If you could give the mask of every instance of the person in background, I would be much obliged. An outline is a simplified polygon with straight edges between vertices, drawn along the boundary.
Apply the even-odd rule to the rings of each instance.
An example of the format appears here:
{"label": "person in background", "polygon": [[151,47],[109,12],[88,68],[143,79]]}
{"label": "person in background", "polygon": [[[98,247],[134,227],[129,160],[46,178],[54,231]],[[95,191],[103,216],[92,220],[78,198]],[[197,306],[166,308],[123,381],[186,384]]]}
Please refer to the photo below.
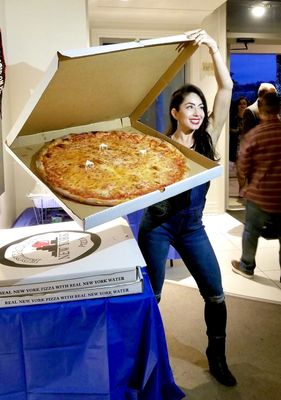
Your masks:
{"label": "person in background", "polygon": [[[179,254],[197,283],[201,295],[205,303],[204,315],[207,328],[208,343],[206,354],[208,359],[210,372],[221,384],[228,386],[235,386],[236,380],[229,369],[226,361],[225,350],[227,312],[219,264],[204,228],[202,217],[206,196],[210,182],[200,185],[190,190],[151,206],[145,210],[139,229],[138,242],[147,266],[147,270],[154,293],[158,302],[160,301],[162,289],[164,283],[166,262],[170,244],[174,247]],[[215,148],[222,129],[228,117],[233,85],[229,72],[223,60],[216,42],[203,30],[198,30],[187,33],[187,37],[194,40],[194,45],[207,45],[214,67],[214,72],[218,87],[214,100],[213,109],[209,117],[205,96],[199,88],[190,84],[186,84],[171,95],[170,110],[171,127],[168,134],[173,140],[212,159],[216,159]]]}
{"label": "person in background", "polygon": [[271,92],[276,93],[276,89],[274,85],[273,84],[264,82],[259,85],[257,96],[258,96],[256,101],[245,109],[243,116],[243,135],[244,135],[257,125],[259,124],[260,120],[258,105],[258,100],[262,98],[265,93]]}
{"label": "person in background", "polygon": [[[243,127],[242,132],[240,136],[240,143],[244,139],[245,135],[253,128],[260,123],[260,119],[258,105],[258,100],[262,98],[267,92],[273,93],[277,93],[276,89],[274,85],[270,83],[265,82],[260,84],[257,95],[258,96],[256,101],[244,110],[243,119]],[[243,177],[240,177],[239,172],[237,172],[237,176],[239,187],[239,197],[243,197],[242,191],[243,189]]]}
{"label": "person in background", "polygon": [[259,116],[261,123],[247,133],[242,143],[238,154],[237,167],[241,177],[244,181],[243,194],[246,199],[246,207],[245,224],[242,239],[242,254],[240,260],[232,260],[232,270],[236,273],[247,278],[253,278],[256,265],[255,259],[259,237],[261,236],[265,226],[273,221],[279,232],[279,241],[280,245],[279,256],[280,269],[281,267],[281,165],[280,161],[281,147],[281,122],[279,118],[280,108],[280,99],[276,92],[268,92],[258,99]]}
{"label": "person in background", "polygon": [[229,160],[236,163],[238,145],[239,143],[239,138],[243,131],[243,117],[245,109],[249,106],[249,102],[247,98],[243,96],[241,96],[234,102],[231,108],[230,113],[230,127],[229,131],[230,135],[229,144]]}
{"label": "person in background", "polygon": [[230,176],[236,176],[236,165],[237,153],[240,140],[240,136],[243,131],[243,117],[245,109],[249,106],[249,102],[247,98],[243,96],[241,96],[234,102],[231,108],[230,113],[229,136],[229,152],[230,172]]}

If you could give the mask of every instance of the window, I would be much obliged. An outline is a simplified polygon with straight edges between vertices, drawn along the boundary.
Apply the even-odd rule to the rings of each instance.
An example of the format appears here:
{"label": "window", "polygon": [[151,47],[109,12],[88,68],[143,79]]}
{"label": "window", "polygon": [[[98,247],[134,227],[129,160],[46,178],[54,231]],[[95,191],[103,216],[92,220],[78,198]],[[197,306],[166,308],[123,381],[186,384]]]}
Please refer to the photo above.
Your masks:
{"label": "window", "polygon": [[275,85],[280,93],[281,75],[281,56],[274,54],[230,54],[230,71],[234,83],[233,92],[233,100],[235,100],[241,96],[245,96],[252,104],[256,99],[258,86],[263,82],[269,82]]}

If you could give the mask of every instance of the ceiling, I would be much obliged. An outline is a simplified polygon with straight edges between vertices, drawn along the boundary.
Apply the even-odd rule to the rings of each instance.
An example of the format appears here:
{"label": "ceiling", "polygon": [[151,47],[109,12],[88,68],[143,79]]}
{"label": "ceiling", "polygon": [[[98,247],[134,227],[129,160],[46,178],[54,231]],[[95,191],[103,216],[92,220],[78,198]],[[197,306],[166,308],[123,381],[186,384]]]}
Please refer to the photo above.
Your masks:
{"label": "ceiling", "polygon": [[[277,1],[244,0],[243,0],[227,0],[227,36],[231,51],[239,50],[259,53],[262,52],[270,52],[281,53],[281,23],[281,0]],[[256,18],[252,16],[251,9],[254,5],[262,3],[266,6],[266,14],[261,18]],[[244,39],[251,39],[253,43],[246,45],[242,43],[237,43],[237,40],[241,40]]]}
{"label": "ceiling", "polygon": [[[103,32],[107,30],[132,31],[139,31],[148,32],[159,31],[166,32],[169,34],[177,33],[200,27],[203,20],[223,4],[226,3],[227,11],[227,31],[228,43],[232,44],[236,42],[237,38],[254,38],[256,44],[281,44],[281,1],[241,0],[139,0],[88,0],[88,10],[90,27],[92,31]],[[266,15],[262,18],[253,18],[250,12],[251,7],[258,3],[264,3],[267,8]]]}
{"label": "ceiling", "polygon": [[[281,1],[269,1],[247,0],[227,0],[227,30],[230,32],[263,33],[272,35],[281,33]],[[265,15],[261,18],[254,18],[250,11],[253,6],[259,3],[263,3],[266,7],[266,11]]]}
{"label": "ceiling", "polygon": [[223,4],[225,0],[159,0],[130,0],[126,1],[118,0],[88,0],[88,11],[90,24],[90,28],[97,30],[100,29],[125,29],[146,30],[171,31],[184,32],[187,28],[190,29],[196,28],[201,25],[202,21],[216,9]]}

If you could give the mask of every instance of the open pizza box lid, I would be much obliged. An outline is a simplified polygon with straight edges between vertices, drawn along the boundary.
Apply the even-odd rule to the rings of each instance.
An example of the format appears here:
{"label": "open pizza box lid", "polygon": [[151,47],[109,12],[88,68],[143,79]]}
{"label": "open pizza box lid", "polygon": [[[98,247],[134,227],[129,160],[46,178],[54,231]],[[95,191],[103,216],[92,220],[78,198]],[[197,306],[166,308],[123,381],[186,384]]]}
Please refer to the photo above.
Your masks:
{"label": "open pizza box lid", "polygon": [[[140,118],[163,90],[176,75],[196,49],[192,41],[187,40],[186,35],[175,36],[69,51],[58,52],[52,61],[41,82],[32,95],[6,139],[6,148],[18,162],[39,182],[43,184],[33,165],[32,161],[36,152],[48,141],[68,134],[100,130],[116,130],[137,131],[172,142],[170,139],[141,122]],[[180,193],[221,175],[221,166],[195,152],[173,142],[188,158],[191,170],[189,177],[166,187],[164,191],[158,190],[112,207],[84,205],[65,198],[48,188],[50,194],[67,213],[85,229],[99,225],[118,217],[123,216]],[[187,46],[179,52],[177,46],[183,42],[187,42]]]}

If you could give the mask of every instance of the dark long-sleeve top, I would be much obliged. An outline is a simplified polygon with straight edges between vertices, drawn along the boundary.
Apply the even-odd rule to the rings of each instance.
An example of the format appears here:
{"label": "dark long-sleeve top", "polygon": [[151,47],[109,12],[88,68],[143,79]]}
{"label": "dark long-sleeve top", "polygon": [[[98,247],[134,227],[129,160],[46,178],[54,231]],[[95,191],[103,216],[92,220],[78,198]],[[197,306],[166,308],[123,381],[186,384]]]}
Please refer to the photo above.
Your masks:
{"label": "dark long-sleeve top", "polygon": [[246,134],[239,150],[237,164],[238,174],[245,178],[247,182],[244,192],[244,197],[258,205],[261,209],[271,213],[281,213],[281,121],[277,120],[261,123]]}
{"label": "dark long-sleeve top", "polygon": [[257,125],[258,125],[260,121],[259,117],[258,106],[258,102],[256,101],[245,109],[243,116],[243,125],[242,134],[244,135]]}

